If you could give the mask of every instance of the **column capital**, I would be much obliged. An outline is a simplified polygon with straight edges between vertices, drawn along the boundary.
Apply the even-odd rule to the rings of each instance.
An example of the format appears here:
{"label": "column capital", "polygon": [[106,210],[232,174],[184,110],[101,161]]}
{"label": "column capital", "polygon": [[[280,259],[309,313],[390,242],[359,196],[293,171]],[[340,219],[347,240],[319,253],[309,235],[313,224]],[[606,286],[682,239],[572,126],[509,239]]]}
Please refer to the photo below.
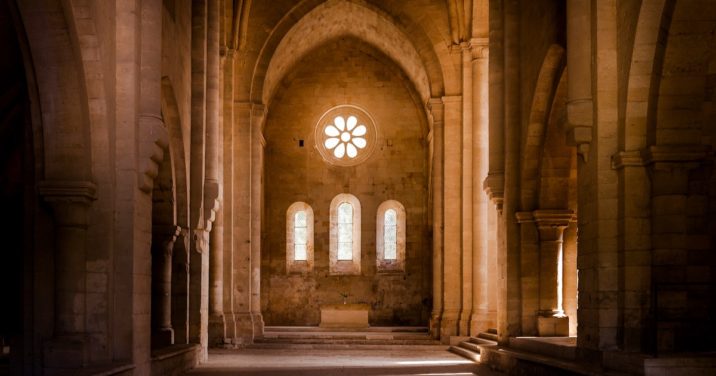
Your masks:
{"label": "column capital", "polygon": [[89,204],[96,199],[96,185],[89,181],[73,181],[47,180],[38,183],[38,194],[47,202],[51,203],[60,201],[63,202],[68,202]]}
{"label": "column capital", "polygon": [[489,38],[472,38],[469,43],[469,47],[471,51],[473,60],[485,59],[489,58]]}
{"label": "column capital", "polygon": [[570,222],[574,221],[575,217],[573,210],[550,210],[540,209],[532,212],[535,221],[540,228],[545,227],[567,227]]}
{"label": "column capital", "polygon": [[533,212],[527,211],[522,211],[514,213],[516,218],[518,223],[522,224],[523,223],[530,223],[535,221],[535,219],[533,215]]}
{"label": "column capital", "polygon": [[569,225],[569,223],[575,220],[575,216],[572,210],[535,210],[532,213],[540,234],[540,241],[561,241],[564,229]]}

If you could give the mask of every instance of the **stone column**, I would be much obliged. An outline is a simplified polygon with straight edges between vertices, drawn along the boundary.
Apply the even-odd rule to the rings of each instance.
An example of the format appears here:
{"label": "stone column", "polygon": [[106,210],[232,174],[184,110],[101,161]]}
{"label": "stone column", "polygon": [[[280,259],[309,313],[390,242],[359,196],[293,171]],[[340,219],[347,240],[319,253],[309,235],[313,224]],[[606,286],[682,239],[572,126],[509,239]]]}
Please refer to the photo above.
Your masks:
{"label": "stone column", "polygon": [[39,193],[51,207],[55,226],[54,289],[54,323],[53,338],[44,344],[43,355],[45,367],[81,367],[88,364],[89,341],[86,326],[86,264],[88,213],[91,202],[95,199],[95,184],[85,181],[46,181],[39,184]]}
{"label": "stone column", "polygon": [[457,333],[461,336],[468,336],[473,303],[473,209],[473,91],[472,56],[470,43],[463,42],[460,46],[462,50],[462,117],[461,168],[462,172],[461,179],[462,186],[461,199],[461,265],[461,308]]}
{"label": "stone column", "polygon": [[206,105],[206,177],[204,197],[205,217],[207,221],[215,221],[211,224],[210,243],[210,286],[209,341],[210,345],[220,345],[224,343],[225,333],[225,326],[223,310],[223,226],[218,212],[222,195],[220,156],[221,143],[220,114],[221,109],[220,92],[220,67],[219,38],[220,30],[219,7],[220,3],[215,1],[208,1],[207,54]]}
{"label": "stone column", "polygon": [[441,98],[432,98],[428,104],[432,120],[432,133],[430,139],[432,154],[432,173],[431,177],[432,183],[432,210],[433,220],[432,224],[433,236],[433,304],[430,322],[430,332],[433,338],[438,339],[440,334],[442,307],[442,286],[443,276],[442,272],[443,254],[443,150],[443,134],[444,106]]}
{"label": "stone column", "polygon": [[264,150],[266,143],[263,134],[263,130],[265,115],[265,107],[262,105],[254,105],[252,109],[251,120],[251,313],[253,325],[253,334],[254,338],[263,336],[263,329],[264,325],[261,313],[261,299],[260,292],[261,270],[261,235],[263,212],[263,180],[264,158]]}
{"label": "stone column", "polygon": [[441,340],[446,344],[451,336],[458,335],[458,322],[461,305],[461,230],[462,226],[461,215],[461,176],[462,170],[461,166],[462,114],[462,98],[458,96],[447,96],[443,98],[444,108],[444,142],[446,146],[444,150],[444,186],[443,207],[444,228],[443,279],[443,304],[440,335]]}
{"label": "stone column", "polygon": [[210,234],[210,263],[209,267],[210,283],[209,310],[209,343],[213,346],[220,346],[224,344],[225,340],[224,297],[223,286],[224,288],[224,271],[223,216],[222,209],[219,209],[216,214],[216,218],[212,226],[212,230]]}
{"label": "stone column", "polygon": [[536,315],[539,311],[539,301],[540,271],[539,236],[532,211],[522,211],[516,213],[516,218],[520,226],[520,261],[521,273],[520,277],[521,299],[521,317],[522,335],[527,336],[537,336],[537,319]]}
{"label": "stone column", "polygon": [[[489,48],[487,38],[474,38],[471,42],[472,96],[472,180],[477,183],[483,182],[487,178],[489,153],[489,85],[488,58]],[[473,186],[472,197],[473,269],[472,273],[473,281],[472,312],[470,328],[470,335],[474,336],[490,328],[490,322],[488,304],[488,235],[488,197],[483,190]]]}
{"label": "stone column", "polygon": [[159,239],[153,239],[152,248],[152,348],[156,348],[163,347],[174,344],[174,333],[171,320],[172,305],[171,301],[172,287],[172,258],[174,245],[178,235],[181,233],[181,228],[177,226],[169,226],[159,229],[155,228],[152,232],[153,236]]}
{"label": "stone column", "polygon": [[539,255],[539,291],[538,336],[567,336],[569,332],[569,319],[564,315],[562,290],[563,274],[563,234],[573,217],[573,212],[569,210],[535,210],[533,214],[539,233],[540,244]]}
{"label": "stone column", "polygon": [[236,337],[234,341],[239,346],[249,344],[253,341],[253,323],[251,313],[251,287],[252,283],[251,262],[252,254],[251,249],[251,148],[251,123],[252,103],[235,103],[234,112],[235,118],[233,152],[233,192],[232,196],[233,226],[231,230],[233,234],[233,252],[234,266],[231,274],[234,281],[234,285],[230,292],[234,295],[234,305],[233,309],[236,326]]}
{"label": "stone column", "polygon": [[568,132],[570,143],[578,147],[578,153],[586,158],[592,137],[593,112],[592,93],[592,78],[591,74],[592,60],[592,25],[591,21],[592,7],[590,0],[567,0],[567,64],[569,70],[567,110]]}

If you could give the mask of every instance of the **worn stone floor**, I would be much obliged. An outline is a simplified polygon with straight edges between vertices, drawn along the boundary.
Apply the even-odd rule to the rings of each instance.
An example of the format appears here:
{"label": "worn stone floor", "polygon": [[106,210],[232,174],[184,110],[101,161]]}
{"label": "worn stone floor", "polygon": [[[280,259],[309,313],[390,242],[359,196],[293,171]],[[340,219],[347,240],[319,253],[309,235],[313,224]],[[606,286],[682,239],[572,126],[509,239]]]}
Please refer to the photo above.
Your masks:
{"label": "worn stone floor", "polygon": [[371,349],[357,348],[355,349],[254,349],[232,350],[211,350],[209,356],[209,360],[187,374],[193,376],[245,375],[258,376],[287,376],[340,375],[344,376],[357,375],[393,375],[462,376],[476,375],[485,376],[503,375],[490,370],[487,366],[474,363],[445,350],[383,349]]}

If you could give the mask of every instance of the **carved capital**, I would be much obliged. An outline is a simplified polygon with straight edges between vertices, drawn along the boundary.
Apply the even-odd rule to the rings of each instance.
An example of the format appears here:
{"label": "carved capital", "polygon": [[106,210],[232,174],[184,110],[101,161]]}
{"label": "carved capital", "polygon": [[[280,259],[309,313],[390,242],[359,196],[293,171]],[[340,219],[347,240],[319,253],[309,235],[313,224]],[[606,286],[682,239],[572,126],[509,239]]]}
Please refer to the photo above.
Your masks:
{"label": "carved capital", "polygon": [[153,186],[154,179],[157,178],[159,166],[163,161],[165,152],[168,148],[169,142],[169,135],[162,118],[158,116],[149,114],[141,114],[139,120],[139,133],[138,138],[139,142],[138,171],[138,175],[139,189],[146,193],[151,193]]}
{"label": "carved capital", "polygon": [[472,59],[475,60],[481,59],[485,59],[489,58],[489,38],[472,38],[469,43],[472,55]]}
{"label": "carved capital", "polygon": [[198,253],[203,253],[209,251],[209,236],[210,232],[205,229],[194,229],[193,232],[193,236],[194,244],[195,248]]}
{"label": "carved capital", "polygon": [[87,225],[87,212],[90,205],[96,198],[96,187],[94,183],[87,181],[44,181],[39,183],[38,188],[38,193],[52,208],[54,218],[57,225],[69,227],[80,227],[85,228]]}
{"label": "carved capital", "polygon": [[540,241],[548,241],[552,240],[557,241],[561,240],[564,229],[569,225],[569,223],[575,220],[574,212],[570,210],[535,210],[532,213],[540,233]]}

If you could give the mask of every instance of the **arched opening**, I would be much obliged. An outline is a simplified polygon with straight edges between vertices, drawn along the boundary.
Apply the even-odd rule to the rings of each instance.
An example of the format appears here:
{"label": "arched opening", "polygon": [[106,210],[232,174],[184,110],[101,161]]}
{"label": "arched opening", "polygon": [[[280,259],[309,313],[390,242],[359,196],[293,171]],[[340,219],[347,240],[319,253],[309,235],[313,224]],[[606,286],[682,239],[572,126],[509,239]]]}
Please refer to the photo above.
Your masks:
{"label": "arched opening", "polygon": [[4,304],[0,313],[0,375],[7,369],[22,370],[25,356],[32,343],[32,268],[34,244],[34,223],[36,203],[35,186],[36,174],[30,97],[22,50],[19,40],[21,33],[16,28],[16,11],[10,2],[0,2],[0,45],[4,46],[3,52],[7,56],[0,60],[0,67],[3,73],[0,77],[0,207],[4,211],[0,223],[0,234],[3,240],[3,261],[0,265],[0,298]]}
{"label": "arched opening", "polygon": [[[341,304],[342,296],[348,303],[368,305],[370,326],[428,326],[432,295],[432,255],[428,216],[428,150],[426,114],[410,80],[394,62],[373,46],[352,36],[331,40],[308,52],[282,80],[268,108],[264,133],[266,141],[265,158],[264,205],[262,230],[261,307],[266,326],[316,326],[321,324],[321,305]],[[315,129],[326,126],[319,121],[326,112],[342,105],[357,106],[375,121],[375,139],[365,138],[375,144],[371,154],[358,164],[342,163],[324,158],[318,149],[323,140]],[[405,270],[392,273],[377,273],[376,214],[381,203],[399,198],[406,211],[406,233]],[[286,273],[285,212],[297,200],[312,206],[314,217],[314,269],[308,273]],[[335,273],[330,255],[333,221],[337,233],[343,224],[331,220],[332,214],[343,201],[331,203],[342,196],[352,196],[353,229],[360,225],[352,241],[360,240],[359,258],[337,259],[335,263],[351,264],[359,261],[358,267],[345,273]],[[357,115],[356,130],[361,124],[361,116]],[[346,113],[344,119],[350,119],[351,114]],[[346,153],[342,158],[352,158]]]}

